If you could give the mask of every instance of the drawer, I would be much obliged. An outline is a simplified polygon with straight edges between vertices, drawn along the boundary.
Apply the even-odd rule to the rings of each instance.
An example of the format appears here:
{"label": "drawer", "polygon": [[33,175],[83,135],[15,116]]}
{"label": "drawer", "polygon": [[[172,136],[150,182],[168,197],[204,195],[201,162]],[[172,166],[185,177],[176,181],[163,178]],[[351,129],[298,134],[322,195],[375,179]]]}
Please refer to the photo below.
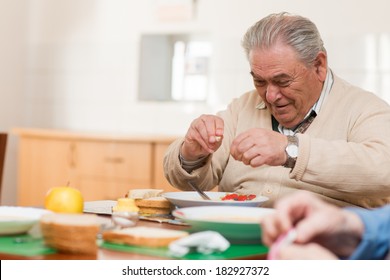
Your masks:
{"label": "drawer", "polygon": [[79,175],[84,176],[98,178],[110,178],[125,179],[143,184],[150,185],[152,180],[150,174],[152,174],[152,148],[150,144],[146,143],[111,142],[78,142],[74,151],[74,161],[79,174]]}

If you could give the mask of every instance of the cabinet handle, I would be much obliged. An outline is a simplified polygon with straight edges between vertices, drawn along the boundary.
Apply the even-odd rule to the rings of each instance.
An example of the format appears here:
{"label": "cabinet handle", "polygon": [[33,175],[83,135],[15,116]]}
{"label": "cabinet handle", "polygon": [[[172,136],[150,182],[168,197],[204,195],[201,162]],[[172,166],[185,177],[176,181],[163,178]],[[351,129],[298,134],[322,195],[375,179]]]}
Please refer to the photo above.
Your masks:
{"label": "cabinet handle", "polygon": [[69,161],[69,165],[71,168],[75,168],[76,166],[76,145],[73,143],[71,143],[70,146]]}
{"label": "cabinet handle", "polygon": [[120,164],[124,162],[124,158],[120,157],[106,157],[105,156],[104,161],[108,163]]}

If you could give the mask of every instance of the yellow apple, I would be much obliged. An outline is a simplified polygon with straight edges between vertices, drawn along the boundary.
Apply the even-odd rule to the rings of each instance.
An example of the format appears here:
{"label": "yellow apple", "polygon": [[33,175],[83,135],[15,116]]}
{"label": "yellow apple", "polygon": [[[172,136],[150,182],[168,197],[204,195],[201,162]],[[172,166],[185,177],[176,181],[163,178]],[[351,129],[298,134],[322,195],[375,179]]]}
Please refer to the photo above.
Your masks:
{"label": "yellow apple", "polygon": [[83,213],[83,198],[81,192],[75,188],[65,186],[63,187],[54,187],[50,189],[47,193],[45,197],[45,208],[54,212],[61,213]]}

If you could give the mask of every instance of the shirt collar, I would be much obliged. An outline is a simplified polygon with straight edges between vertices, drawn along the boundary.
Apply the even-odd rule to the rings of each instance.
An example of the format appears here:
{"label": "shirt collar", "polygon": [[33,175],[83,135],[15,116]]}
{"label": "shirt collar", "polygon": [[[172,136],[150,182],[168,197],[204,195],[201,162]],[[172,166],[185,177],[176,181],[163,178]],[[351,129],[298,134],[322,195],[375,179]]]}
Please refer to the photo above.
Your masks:
{"label": "shirt collar", "polygon": [[308,113],[307,117],[311,112],[313,110],[314,111],[318,114],[321,108],[326,97],[327,96],[328,96],[331,90],[334,80],[332,71],[328,68],[327,74],[324,83],[321,93],[321,94],[317,102],[313,105],[312,109]]}
{"label": "shirt collar", "polygon": [[264,101],[262,99],[256,106],[255,108],[260,110],[265,109],[266,109],[266,105]]}

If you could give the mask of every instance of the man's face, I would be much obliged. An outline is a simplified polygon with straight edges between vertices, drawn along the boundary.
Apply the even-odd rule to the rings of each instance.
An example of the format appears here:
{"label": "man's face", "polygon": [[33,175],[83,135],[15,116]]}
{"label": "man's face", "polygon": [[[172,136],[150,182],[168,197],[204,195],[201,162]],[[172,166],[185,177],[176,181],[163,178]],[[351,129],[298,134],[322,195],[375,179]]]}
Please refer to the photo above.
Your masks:
{"label": "man's face", "polygon": [[326,75],[326,55],[322,52],[317,56],[317,60],[313,65],[308,67],[298,59],[295,52],[291,47],[282,44],[278,44],[269,49],[254,49],[250,51],[249,58],[254,84],[260,96],[264,101],[272,114],[281,125],[288,128],[292,128],[300,123],[304,118],[310,109],[319,98]]}

